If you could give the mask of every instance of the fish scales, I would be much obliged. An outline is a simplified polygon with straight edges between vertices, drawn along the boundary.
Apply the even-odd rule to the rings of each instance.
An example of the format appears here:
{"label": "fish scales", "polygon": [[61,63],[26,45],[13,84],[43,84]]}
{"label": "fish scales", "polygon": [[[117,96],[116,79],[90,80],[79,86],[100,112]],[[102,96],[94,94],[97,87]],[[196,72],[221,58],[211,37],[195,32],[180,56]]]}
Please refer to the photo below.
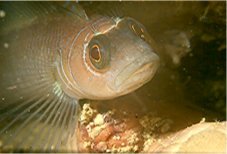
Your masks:
{"label": "fish scales", "polygon": [[159,59],[153,48],[148,34],[142,24],[133,19],[128,17],[122,18],[116,18],[97,16],[88,18],[83,10],[75,3],[70,3],[73,7],[66,6],[60,3],[44,2],[0,2],[0,9],[5,10],[6,16],[0,20],[0,40],[2,44],[0,48],[0,124],[0,139],[2,143],[0,150],[4,152],[12,151],[37,151],[41,152],[54,151],[77,151],[77,145],[71,145],[76,138],[77,120],[79,108],[78,102],[82,99],[90,99],[99,100],[110,99],[127,94],[137,89],[149,81],[155,73],[159,64]]}

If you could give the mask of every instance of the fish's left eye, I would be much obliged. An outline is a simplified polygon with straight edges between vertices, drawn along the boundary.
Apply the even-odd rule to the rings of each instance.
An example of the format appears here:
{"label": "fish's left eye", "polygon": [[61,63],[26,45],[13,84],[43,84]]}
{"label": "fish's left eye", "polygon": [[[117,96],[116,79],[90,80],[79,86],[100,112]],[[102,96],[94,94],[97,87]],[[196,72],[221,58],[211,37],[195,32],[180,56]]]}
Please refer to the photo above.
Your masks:
{"label": "fish's left eye", "polygon": [[152,40],[149,34],[146,29],[142,24],[135,20],[130,18],[128,18],[127,23],[128,26],[131,31],[137,36],[144,41],[148,42],[146,43],[151,43],[152,41],[150,40]]}
{"label": "fish's left eye", "polygon": [[143,28],[138,26],[139,25],[133,24],[131,24],[131,28],[134,33],[142,39],[145,40],[144,28],[143,30]]}

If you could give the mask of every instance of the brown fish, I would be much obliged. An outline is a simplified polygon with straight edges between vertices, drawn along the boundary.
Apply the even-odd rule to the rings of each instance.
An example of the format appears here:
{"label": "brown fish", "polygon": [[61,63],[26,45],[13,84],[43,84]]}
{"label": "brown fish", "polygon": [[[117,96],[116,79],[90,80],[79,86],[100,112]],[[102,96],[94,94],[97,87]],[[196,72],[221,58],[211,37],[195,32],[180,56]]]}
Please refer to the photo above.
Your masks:
{"label": "brown fish", "polygon": [[76,149],[69,149],[68,141],[72,138],[77,122],[78,104],[79,100],[84,99],[101,100],[114,98],[132,92],[151,80],[157,69],[159,64],[159,58],[154,52],[149,35],[142,24],[131,18],[107,17],[99,16],[88,18],[84,11],[75,3],[71,9],[63,5],[47,2],[0,2],[0,10],[4,13],[0,20],[0,37],[1,43],[0,54],[0,140],[2,144],[0,151],[39,151],[43,152],[52,151],[76,151]]}

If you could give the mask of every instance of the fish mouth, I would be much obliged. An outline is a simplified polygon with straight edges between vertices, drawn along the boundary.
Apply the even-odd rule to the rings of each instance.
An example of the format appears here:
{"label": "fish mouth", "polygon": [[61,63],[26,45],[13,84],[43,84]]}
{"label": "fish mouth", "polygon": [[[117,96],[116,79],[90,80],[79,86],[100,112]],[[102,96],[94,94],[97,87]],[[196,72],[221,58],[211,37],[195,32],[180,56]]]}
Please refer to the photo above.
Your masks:
{"label": "fish mouth", "polygon": [[159,57],[154,53],[152,54],[146,55],[141,58],[139,58],[135,60],[122,69],[122,70],[116,77],[114,81],[115,88],[116,92],[121,93],[121,95],[126,94],[135,90],[140,87],[146,83],[151,80],[155,73],[159,65]]}

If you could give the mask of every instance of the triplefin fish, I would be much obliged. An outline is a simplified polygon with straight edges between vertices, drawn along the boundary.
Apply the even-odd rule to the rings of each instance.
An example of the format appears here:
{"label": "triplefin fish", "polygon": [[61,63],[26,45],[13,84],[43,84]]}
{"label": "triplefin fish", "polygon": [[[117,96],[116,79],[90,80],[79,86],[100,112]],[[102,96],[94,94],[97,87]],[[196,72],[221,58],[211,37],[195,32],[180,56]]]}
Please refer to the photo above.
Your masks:
{"label": "triplefin fish", "polygon": [[76,145],[71,145],[69,141],[76,140],[75,131],[77,128],[77,120],[79,108],[78,102],[82,99],[99,100],[110,99],[127,94],[137,89],[152,79],[159,65],[159,58],[155,53],[150,37],[144,26],[132,18],[126,17],[116,17],[98,16],[88,17],[82,9],[75,3],[75,7],[68,7],[61,3],[49,2],[0,2],[0,10],[4,11],[4,15],[0,19],[0,140],[1,144],[0,151],[6,152],[11,151],[37,151],[41,152],[54,151],[63,151],[72,152],[77,150]]}

